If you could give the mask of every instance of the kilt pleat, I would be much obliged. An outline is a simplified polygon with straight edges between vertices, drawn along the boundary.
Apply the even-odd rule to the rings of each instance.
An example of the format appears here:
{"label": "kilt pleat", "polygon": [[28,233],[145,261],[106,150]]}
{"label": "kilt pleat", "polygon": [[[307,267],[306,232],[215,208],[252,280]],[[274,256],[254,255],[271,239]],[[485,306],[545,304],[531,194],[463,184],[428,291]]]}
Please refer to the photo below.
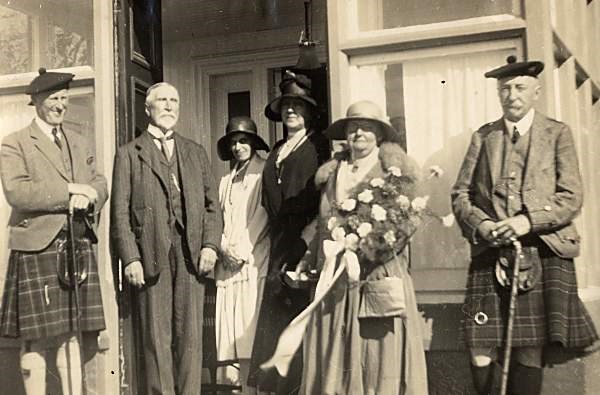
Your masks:
{"label": "kilt pleat", "polygon": [[[66,254],[58,254],[58,249],[61,242],[57,239],[44,250],[36,252],[11,251],[3,296],[3,302],[0,317],[0,336],[18,338],[29,340],[52,337],[76,330],[76,322],[74,292],[60,283],[57,273],[58,259],[65,259]],[[82,331],[96,331],[105,329],[105,323],[97,265],[91,242],[85,238],[78,243],[78,258],[86,261],[89,275],[79,289]]]}
{"label": "kilt pleat", "polygon": [[[542,277],[532,291],[518,295],[513,332],[513,347],[534,346],[542,346],[556,342],[566,348],[580,348],[588,346],[599,338],[589,314],[578,296],[576,274],[573,260],[560,258],[543,244],[538,250],[542,263]],[[497,257],[497,250],[490,250],[474,258],[469,269],[465,302],[463,306],[464,318],[462,328],[463,340],[468,348],[503,347],[510,297],[510,290],[500,286],[495,279],[495,264]],[[475,319],[476,313],[483,313],[488,320],[484,323],[477,323]]]}

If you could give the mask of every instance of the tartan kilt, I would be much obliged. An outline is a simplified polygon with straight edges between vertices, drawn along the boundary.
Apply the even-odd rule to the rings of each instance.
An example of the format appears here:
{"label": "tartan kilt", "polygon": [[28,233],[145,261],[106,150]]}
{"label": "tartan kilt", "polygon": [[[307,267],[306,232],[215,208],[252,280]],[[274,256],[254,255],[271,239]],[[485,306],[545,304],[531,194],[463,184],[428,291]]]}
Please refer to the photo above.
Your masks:
{"label": "tartan kilt", "polygon": [[[543,242],[537,246],[542,265],[542,274],[539,282],[530,292],[518,294],[513,331],[513,347],[532,346],[536,347],[557,343],[567,348],[583,348],[593,343],[598,337],[595,327],[585,307],[579,298],[574,263],[572,259],[564,259],[557,256]],[[463,306],[464,318],[462,328],[463,340],[468,348],[502,347],[505,335],[505,324],[508,320],[508,313],[510,297],[510,289],[500,286],[495,278],[495,265],[498,254],[498,249],[491,249],[473,258],[469,270],[465,302]],[[488,319],[484,324],[475,323],[475,315],[480,312],[485,313]]]}
{"label": "tartan kilt", "polygon": [[[59,281],[57,271],[58,259],[66,259],[67,254],[59,254],[59,244],[66,242],[58,236],[46,249],[37,252],[11,251],[8,266],[0,315],[0,336],[32,340],[52,337],[76,330],[75,302],[73,293]],[[79,239],[78,244],[78,259],[87,262],[88,276],[79,289],[79,298],[81,313],[81,331],[97,331],[105,329],[105,323],[97,265],[91,241],[87,239]]]}

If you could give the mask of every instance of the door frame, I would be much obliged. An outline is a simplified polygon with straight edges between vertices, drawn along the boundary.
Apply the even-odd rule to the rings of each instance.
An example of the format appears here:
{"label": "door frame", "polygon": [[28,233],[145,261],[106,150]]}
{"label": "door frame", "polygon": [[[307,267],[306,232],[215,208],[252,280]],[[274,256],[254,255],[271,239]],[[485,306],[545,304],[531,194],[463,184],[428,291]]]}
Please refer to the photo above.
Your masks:
{"label": "door frame", "polygon": [[[269,121],[264,115],[264,109],[270,97],[270,92],[269,69],[284,67],[295,64],[298,58],[298,47],[284,47],[243,53],[235,53],[212,57],[205,56],[192,58],[193,98],[193,110],[192,120],[193,124],[202,126],[202,130],[210,130],[211,124],[210,81],[211,77],[233,73],[244,72],[250,72],[252,76],[251,103],[251,118],[256,122],[259,134],[271,147],[276,141],[270,141],[269,130]],[[211,141],[211,133],[205,133],[198,137],[205,148],[217,143]],[[327,50],[321,45],[318,49],[318,57],[321,62],[326,62]]]}

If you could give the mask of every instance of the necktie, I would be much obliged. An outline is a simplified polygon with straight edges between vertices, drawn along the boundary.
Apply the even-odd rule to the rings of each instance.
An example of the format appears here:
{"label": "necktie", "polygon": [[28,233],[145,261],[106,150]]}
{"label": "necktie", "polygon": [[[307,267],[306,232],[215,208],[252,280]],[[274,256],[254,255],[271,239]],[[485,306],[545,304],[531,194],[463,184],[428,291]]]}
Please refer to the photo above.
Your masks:
{"label": "necktie", "polygon": [[511,140],[513,144],[516,144],[520,137],[520,134],[516,126],[515,126],[513,130],[513,132]]}
{"label": "necktie", "polygon": [[54,139],[54,142],[61,151],[62,149],[62,144],[60,139],[60,135],[58,130],[55,126],[55,128],[53,128],[51,132]]}
{"label": "necktie", "polygon": [[171,156],[171,154],[168,148],[167,144],[167,140],[171,140],[173,138],[172,135],[167,137],[166,136],[158,137],[154,137],[160,142],[161,146],[161,150],[163,154],[167,160],[170,160]]}

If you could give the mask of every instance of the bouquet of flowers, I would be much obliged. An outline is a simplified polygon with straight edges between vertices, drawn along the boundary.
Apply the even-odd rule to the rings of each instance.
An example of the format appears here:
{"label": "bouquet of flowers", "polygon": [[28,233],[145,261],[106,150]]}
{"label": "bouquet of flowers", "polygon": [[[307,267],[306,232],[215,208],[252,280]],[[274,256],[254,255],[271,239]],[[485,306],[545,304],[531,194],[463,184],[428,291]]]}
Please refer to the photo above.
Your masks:
{"label": "bouquet of flowers", "polygon": [[[345,248],[357,253],[361,262],[386,262],[402,251],[416,230],[424,215],[430,213],[427,209],[428,196],[418,197],[411,200],[408,195],[413,188],[414,181],[411,177],[402,174],[399,167],[390,166],[383,177],[373,178],[357,187],[353,196],[334,204],[334,210],[335,214],[328,219],[327,226],[332,240],[344,243]],[[437,172],[442,170],[437,167],[430,169],[432,175],[439,176]]]}

